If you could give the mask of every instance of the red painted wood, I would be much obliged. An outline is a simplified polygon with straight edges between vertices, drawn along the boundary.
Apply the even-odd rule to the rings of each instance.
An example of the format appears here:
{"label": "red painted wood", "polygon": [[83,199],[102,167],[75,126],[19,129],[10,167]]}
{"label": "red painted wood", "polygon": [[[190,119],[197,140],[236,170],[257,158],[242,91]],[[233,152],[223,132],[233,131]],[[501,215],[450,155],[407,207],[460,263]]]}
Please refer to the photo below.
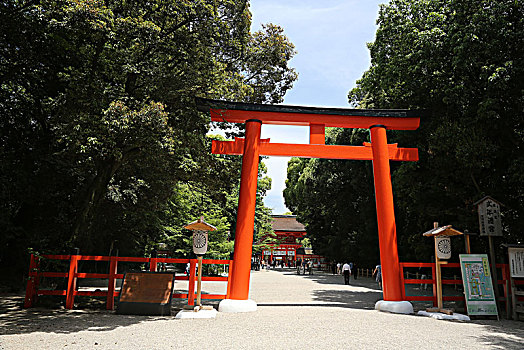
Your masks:
{"label": "red painted wood", "polygon": [[[182,276],[176,277],[176,280],[189,280],[190,290],[193,285],[191,292],[185,293],[177,293],[173,294],[173,298],[188,298],[188,304],[193,305],[195,294],[194,286],[196,278],[195,271],[196,259],[154,258],[125,257],[84,256],[76,255],[46,255],[47,259],[63,260],[66,256],[70,261],[69,272],[38,272],[38,257],[32,256],[32,263],[30,262],[29,280],[26,290],[26,295],[27,303],[24,299],[24,307],[32,307],[38,295],[47,295],[66,296],[66,307],[74,307],[74,297],[78,295],[83,296],[107,296],[106,308],[110,309],[114,309],[114,297],[118,296],[119,292],[115,291],[116,283],[116,279],[122,279],[125,274],[118,274],[117,269],[118,261],[131,262],[148,262],[152,261],[158,263],[190,263],[190,269],[192,272],[192,277]],[[108,279],[108,291],[76,291],[76,278],[93,278]],[[46,277],[68,278],[68,290],[37,290],[37,284],[33,283],[41,276]],[[78,261],[110,261],[110,267],[107,274],[101,273],[77,273]],[[203,276],[202,281],[222,281],[227,283],[227,289],[229,294],[230,287],[231,273],[228,277],[216,276]],[[229,264],[231,270],[233,264],[233,260],[210,259],[203,259],[203,263],[208,264]],[[214,294],[210,296],[214,299],[223,299],[229,295]],[[28,297],[33,294],[33,298]]]}
{"label": "red painted wood", "polygon": [[188,301],[188,305],[194,305],[195,292],[196,268],[195,270],[196,264],[196,259],[191,259],[190,262],[190,267],[189,271],[190,273],[189,277],[188,290],[188,296],[189,294]]}
{"label": "red painted wood", "polygon": [[389,130],[416,130],[420,124],[420,118],[416,117],[405,117],[401,118],[395,117],[357,116],[322,114],[289,113],[262,111],[226,110],[221,109],[210,109],[211,120],[217,122],[245,123],[248,119],[259,119],[263,124],[308,126],[312,124],[323,124],[327,127],[356,128],[368,129],[374,125],[383,125]]}
{"label": "red painted wood", "polygon": [[110,263],[108,275],[108,289],[106,303],[106,309],[109,310],[113,310],[114,308],[114,294],[116,286],[116,277],[118,266],[117,268],[118,262],[117,257],[111,257],[110,259]]}
{"label": "red painted wood", "polygon": [[77,271],[77,266],[78,256],[76,255],[71,255],[70,265],[68,275],[68,279],[66,299],[66,309],[73,309],[74,303],[74,293],[76,285],[76,279],[75,275]]}
{"label": "red painted wood", "polygon": [[370,129],[372,146],[373,160],[373,169],[375,190],[380,256],[382,272],[382,282],[384,300],[389,301],[398,301],[402,300],[402,294],[401,275],[398,255],[393,196],[389,162],[387,138],[385,128],[381,126],[377,126]]}
{"label": "red painted wood", "polygon": [[66,290],[39,290],[38,293],[40,295],[51,295],[66,296],[67,292]]}
{"label": "red painted wood", "polygon": [[26,293],[24,301],[24,308],[31,308],[34,304],[34,296],[36,293],[35,283],[35,279],[38,274],[36,268],[37,266],[36,261],[36,257],[31,253],[30,258],[29,274],[26,287]]}
{"label": "red painted wood", "polygon": [[[313,158],[336,159],[369,160],[373,160],[372,147],[370,146],[323,145],[319,144],[296,144],[276,143],[260,142],[259,145],[260,150],[259,154],[265,156],[279,156],[292,157]],[[212,140],[212,154],[242,155],[244,147],[244,138],[237,138],[233,141],[224,141]],[[397,161],[418,161],[418,148],[398,148],[396,144],[390,144],[388,147],[388,155],[390,160]]]}
{"label": "red painted wood", "polygon": [[237,215],[236,233],[234,251],[234,259],[235,263],[232,270],[230,297],[237,300],[247,300],[249,293],[249,286],[251,263],[255,210],[258,174],[259,156],[259,149],[261,129],[261,123],[257,120],[246,121],[246,137],[244,147],[241,174],[240,188]]}
{"label": "red painted wood", "polygon": [[310,144],[325,144],[325,125],[321,124],[311,124],[310,127]]}

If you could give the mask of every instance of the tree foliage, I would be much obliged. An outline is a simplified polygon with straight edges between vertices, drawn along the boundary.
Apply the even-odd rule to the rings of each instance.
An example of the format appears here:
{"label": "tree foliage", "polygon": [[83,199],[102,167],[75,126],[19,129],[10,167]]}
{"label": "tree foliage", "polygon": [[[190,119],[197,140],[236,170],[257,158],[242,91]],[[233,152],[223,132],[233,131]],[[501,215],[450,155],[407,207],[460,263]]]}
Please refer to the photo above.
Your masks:
{"label": "tree foliage", "polygon": [[122,253],[139,253],[165,233],[165,211],[176,198],[176,193],[189,182],[209,187],[212,199],[225,199],[224,189],[231,188],[232,169],[210,154],[209,141],[204,137],[209,128],[209,116],[196,110],[195,96],[242,101],[279,102],[298,75],[286,64],[294,54],[294,48],[278,26],[268,25],[256,33],[249,33],[251,18],[248,0],[208,0],[186,1],[171,0],[139,1],[64,0],[42,1],[17,0],[0,3],[0,139],[0,223],[4,233],[0,239],[0,255],[3,261],[27,261],[26,247],[52,252],[69,251],[73,247],[79,247],[82,253],[103,253],[117,240]]}
{"label": "tree foliage", "polygon": [[[369,44],[372,64],[348,95],[350,104],[364,108],[403,108],[424,110],[420,127],[417,131],[388,132],[389,143],[398,142],[402,146],[419,148],[420,161],[413,163],[391,163],[396,210],[398,236],[401,258],[428,260],[432,254],[432,243],[420,234],[431,228],[434,221],[478,233],[478,221],[474,202],[486,195],[490,195],[505,204],[503,210],[504,242],[515,242],[524,240],[524,196],[523,157],[524,135],[522,131],[524,115],[524,6],[521,1],[507,0],[495,1],[393,0],[380,8],[375,42]],[[338,207],[345,201],[335,196],[327,196],[324,202],[307,202],[313,212],[316,205]],[[354,173],[347,171],[334,180],[340,188],[346,179],[354,177]],[[368,187],[371,180],[366,177],[359,177],[357,189]],[[365,222],[377,219],[370,211]],[[326,166],[330,178],[338,174]],[[346,216],[346,220],[354,220],[354,216]],[[288,176],[293,187],[296,181]],[[461,242],[453,245],[460,250]],[[309,192],[317,192],[316,188],[310,188]]]}

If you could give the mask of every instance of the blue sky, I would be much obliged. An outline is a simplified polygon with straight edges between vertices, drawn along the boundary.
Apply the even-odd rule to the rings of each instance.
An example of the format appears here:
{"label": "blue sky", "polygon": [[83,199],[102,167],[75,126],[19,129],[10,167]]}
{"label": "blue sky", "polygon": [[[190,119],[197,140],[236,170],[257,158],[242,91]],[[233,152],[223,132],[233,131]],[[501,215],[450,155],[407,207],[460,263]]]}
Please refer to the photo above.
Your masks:
{"label": "blue sky", "polygon": [[[348,107],[347,94],[370,64],[369,52],[365,43],[374,41],[379,5],[388,1],[368,0],[251,0],[252,24],[252,31],[260,30],[261,24],[273,23],[281,26],[287,36],[294,44],[298,53],[289,64],[298,71],[299,77],[292,90],[286,94],[284,104],[335,107]],[[268,176],[273,179],[272,189],[268,193],[264,201],[267,207],[273,208],[273,214],[281,214],[287,211],[282,194],[285,184],[288,157],[271,157],[263,162],[268,166]],[[294,143],[309,143],[309,131],[307,127],[296,127],[262,125],[262,138],[270,138],[271,142]]]}

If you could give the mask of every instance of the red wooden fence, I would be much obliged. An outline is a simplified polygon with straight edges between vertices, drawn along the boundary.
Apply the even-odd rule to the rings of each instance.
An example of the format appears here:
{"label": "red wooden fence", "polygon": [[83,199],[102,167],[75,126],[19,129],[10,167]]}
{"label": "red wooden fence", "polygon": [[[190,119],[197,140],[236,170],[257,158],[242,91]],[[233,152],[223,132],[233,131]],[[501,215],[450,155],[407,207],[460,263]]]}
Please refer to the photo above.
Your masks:
{"label": "red wooden fence", "polygon": [[[176,263],[185,264],[190,263],[189,276],[181,275],[176,275],[176,281],[185,280],[189,281],[188,293],[174,293],[172,298],[188,298],[188,305],[194,305],[195,293],[196,269],[197,259],[154,258],[103,256],[65,255],[48,255],[36,256],[32,254],[30,258],[30,265],[24,307],[28,308],[33,306],[40,295],[57,295],[66,297],[66,309],[73,309],[75,296],[106,296],[106,307],[109,311],[114,309],[114,297],[119,297],[119,292],[116,291],[116,279],[122,279],[124,274],[117,274],[118,262],[128,262],[149,263],[149,270],[153,272],[157,270],[158,263]],[[87,278],[108,279],[108,291],[80,291],[76,290],[76,283],[78,278]],[[78,261],[105,261],[109,262],[109,269],[108,273],[78,273]],[[67,278],[67,286],[66,290],[39,290],[40,277],[58,277]],[[69,265],[68,272],[48,272],[40,271],[41,258],[53,260],[69,260]],[[223,281],[227,283],[227,290],[226,294],[202,294],[201,299],[225,299],[229,297],[230,287],[230,273],[227,277],[209,276],[202,276],[202,281]],[[231,271],[233,260],[203,259],[203,264],[220,264],[229,266],[229,271]]]}
{"label": "red wooden fence", "polygon": [[[415,263],[406,262],[400,263],[402,286],[402,296],[403,300],[412,301],[431,301],[435,307],[437,304],[436,294],[435,263]],[[506,311],[508,315],[510,304],[508,301],[508,293],[510,293],[510,278],[508,264],[496,264],[497,268],[501,269],[502,273],[497,282],[497,283],[503,287],[503,295],[498,297],[498,302],[504,302]],[[405,284],[431,284],[433,292],[431,296],[406,296]],[[405,278],[404,268],[408,268],[410,267],[416,267],[418,268],[423,267],[432,268],[431,279],[409,279]],[[463,283],[460,275],[460,279],[442,279],[442,284],[457,284],[462,286]],[[443,301],[459,301],[461,300],[465,302],[465,296],[443,296]],[[443,268],[460,268],[460,263],[450,263],[440,266]]]}

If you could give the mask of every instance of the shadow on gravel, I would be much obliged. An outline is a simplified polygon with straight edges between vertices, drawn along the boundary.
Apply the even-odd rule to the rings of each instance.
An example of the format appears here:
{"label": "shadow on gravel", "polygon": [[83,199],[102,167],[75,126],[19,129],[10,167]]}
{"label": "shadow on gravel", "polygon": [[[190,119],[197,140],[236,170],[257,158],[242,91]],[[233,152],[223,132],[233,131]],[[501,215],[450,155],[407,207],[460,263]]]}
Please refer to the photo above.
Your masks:
{"label": "shadow on gravel", "polygon": [[373,310],[377,301],[383,299],[382,292],[378,291],[360,292],[354,291],[332,290],[315,290],[313,294],[314,299],[326,303],[335,303],[342,307],[367,310]]}
{"label": "shadow on gravel", "polygon": [[373,291],[367,292],[346,291],[340,290],[317,290],[313,292],[314,302],[308,303],[259,303],[258,306],[295,306],[318,307],[332,307],[347,308],[367,310],[373,310],[376,302],[382,299],[382,293]]}
{"label": "shadow on gravel", "polygon": [[[148,316],[126,315],[118,315],[111,311],[106,310],[101,307],[94,309],[91,307],[80,306],[80,308],[73,310],[67,310],[62,307],[56,305],[52,308],[46,306],[27,309],[23,309],[24,297],[20,295],[6,294],[0,295],[0,335],[19,334],[25,334],[37,332],[64,334],[73,333],[81,331],[109,331],[120,327],[124,327],[145,322],[163,319],[174,319],[174,315],[182,308],[183,302],[177,303],[173,302],[172,316]],[[210,300],[202,303],[205,305],[218,305],[218,301]]]}
{"label": "shadow on gravel", "polygon": [[507,321],[509,320],[493,321],[475,320],[473,322],[484,327],[490,333],[489,336],[483,336],[476,338],[491,348],[510,349],[524,349],[524,322],[520,321]]}
{"label": "shadow on gravel", "polygon": [[[317,283],[322,284],[344,285],[344,277],[341,275],[335,275],[324,272],[314,272],[314,274],[301,274],[297,276],[309,279]],[[355,280],[353,276],[350,279],[350,284],[354,286],[358,286],[363,287],[379,290],[378,285],[373,278],[360,278]],[[275,271],[281,272],[285,275],[296,275],[296,270],[292,269],[275,269]]]}

